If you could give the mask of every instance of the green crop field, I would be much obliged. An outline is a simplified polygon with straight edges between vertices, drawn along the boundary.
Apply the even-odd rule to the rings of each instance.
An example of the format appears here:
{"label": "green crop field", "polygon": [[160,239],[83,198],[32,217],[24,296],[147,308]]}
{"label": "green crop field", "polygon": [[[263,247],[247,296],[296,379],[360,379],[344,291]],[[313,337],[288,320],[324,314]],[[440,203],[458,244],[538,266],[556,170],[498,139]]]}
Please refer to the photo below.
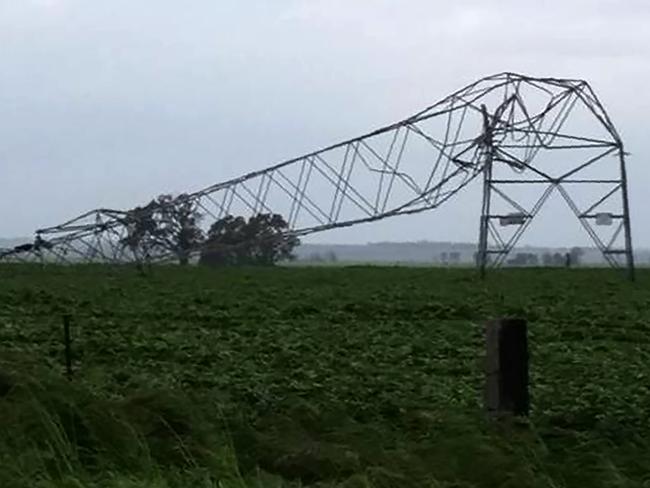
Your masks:
{"label": "green crop field", "polygon": [[[650,486],[650,272],[642,271],[634,285],[612,270],[506,270],[493,273],[482,283],[470,269],[347,267],[242,269],[152,268],[145,276],[130,267],[2,265],[0,269],[0,487],[66,486],[75,487],[330,487],[646,487]],[[482,413],[484,321],[505,315],[528,319],[531,356],[531,415],[528,421],[489,422]],[[62,315],[72,315],[73,377],[65,378]]]}

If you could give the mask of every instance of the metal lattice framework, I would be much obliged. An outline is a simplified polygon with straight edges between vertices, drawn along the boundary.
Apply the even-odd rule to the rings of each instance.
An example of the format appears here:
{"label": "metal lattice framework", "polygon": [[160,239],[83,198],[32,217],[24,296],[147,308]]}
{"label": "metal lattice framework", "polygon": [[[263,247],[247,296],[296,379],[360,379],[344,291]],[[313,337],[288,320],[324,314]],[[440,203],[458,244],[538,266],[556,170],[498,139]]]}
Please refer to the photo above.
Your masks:
{"label": "metal lattice framework", "polygon": [[[632,276],[634,268],[623,142],[590,85],[582,80],[529,77],[508,72],[481,79],[408,118],[359,137],[185,195],[206,217],[203,226],[229,215],[252,215],[264,212],[278,213],[286,217],[292,234],[297,236],[434,209],[453,197],[478,176],[483,181],[483,196],[478,258],[480,269],[501,265],[552,193],[559,193],[611,266],[627,268]],[[28,260],[36,258],[58,262],[130,262],[143,260],[143,253],[122,244],[129,231],[128,211],[97,209],[57,226],[37,230],[35,242],[4,252],[4,260]],[[152,262],[170,260],[170,253],[161,249],[146,256]]]}

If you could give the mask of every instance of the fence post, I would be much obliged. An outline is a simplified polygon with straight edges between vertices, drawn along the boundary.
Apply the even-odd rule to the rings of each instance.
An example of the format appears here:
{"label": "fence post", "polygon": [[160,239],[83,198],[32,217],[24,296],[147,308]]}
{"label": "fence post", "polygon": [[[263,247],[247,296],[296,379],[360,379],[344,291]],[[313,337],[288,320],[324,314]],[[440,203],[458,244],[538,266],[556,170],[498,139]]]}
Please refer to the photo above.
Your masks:
{"label": "fence post", "polygon": [[70,327],[71,317],[68,313],[63,316],[64,342],[65,352],[66,374],[69,380],[72,378],[72,355],[71,344]]}
{"label": "fence post", "polygon": [[485,399],[485,407],[489,415],[493,417],[513,416],[527,416],[529,412],[529,379],[528,368],[529,358],[527,336],[527,322],[522,319],[499,319],[487,322],[486,327],[486,343],[487,349]]}

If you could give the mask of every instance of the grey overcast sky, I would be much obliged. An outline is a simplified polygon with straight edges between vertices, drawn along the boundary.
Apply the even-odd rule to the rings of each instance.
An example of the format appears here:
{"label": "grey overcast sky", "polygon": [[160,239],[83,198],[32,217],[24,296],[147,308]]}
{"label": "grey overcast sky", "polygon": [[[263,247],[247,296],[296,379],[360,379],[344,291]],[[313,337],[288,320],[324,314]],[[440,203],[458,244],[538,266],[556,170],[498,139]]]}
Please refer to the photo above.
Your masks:
{"label": "grey overcast sky", "polygon": [[[635,245],[650,248],[650,147],[650,0],[185,0],[0,0],[0,237],[29,236],[35,228],[56,224],[95,207],[128,208],[161,193],[193,190],[369,130],[407,116],[480,77],[505,70],[535,75],[588,79],[602,100],[630,150],[629,169]],[[476,240],[477,223],[451,203],[429,216],[372,226],[345,234],[317,237],[321,241],[351,241],[431,239]],[[582,244],[579,234],[552,232],[553,219],[546,221],[530,239],[539,244]],[[479,202],[477,197],[463,202],[478,216]]]}

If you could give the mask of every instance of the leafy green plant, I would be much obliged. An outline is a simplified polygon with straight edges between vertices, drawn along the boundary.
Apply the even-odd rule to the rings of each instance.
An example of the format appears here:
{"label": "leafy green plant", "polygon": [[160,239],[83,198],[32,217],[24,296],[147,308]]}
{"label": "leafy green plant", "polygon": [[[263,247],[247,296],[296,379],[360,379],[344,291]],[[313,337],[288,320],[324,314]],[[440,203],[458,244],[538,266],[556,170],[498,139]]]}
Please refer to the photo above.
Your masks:
{"label": "leafy green plant", "polygon": [[[514,270],[497,272],[481,283],[471,270],[354,267],[218,269],[161,267],[144,277],[129,267],[49,267],[2,265],[0,275],[0,486],[433,486],[640,486],[649,477],[650,399],[650,275],[641,271],[637,285],[630,285],[608,270]],[[483,321],[508,314],[529,319],[532,411],[529,426],[496,428],[484,422],[481,414]],[[65,312],[73,315],[73,382],[64,379],[61,316]]]}

